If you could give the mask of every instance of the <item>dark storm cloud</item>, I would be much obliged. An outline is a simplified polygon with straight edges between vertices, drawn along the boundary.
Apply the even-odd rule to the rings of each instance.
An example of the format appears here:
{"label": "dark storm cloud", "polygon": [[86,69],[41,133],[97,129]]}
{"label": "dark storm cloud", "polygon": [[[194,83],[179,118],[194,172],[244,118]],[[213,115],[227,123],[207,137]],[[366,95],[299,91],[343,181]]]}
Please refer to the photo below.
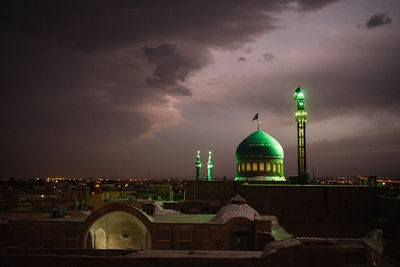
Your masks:
{"label": "dark storm cloud", "polygon": [[307,11],[315,10],[320,9],[332,3],[337,2],[336,0],[327,0],[323,1],[315,0],[299,0],[297,1],[296,1],[298,5],[300,10]]}
{"label": "dark storm cloud", "polygon": [[244,52],[249,54],[253,52],[254,49],[251,47],[247,47],[241,50],[245,51]]}
{"label": "dark storm cloud", "polygon": [[369,20],[365,23],[365,27],[368,29],[369,29],[385,25],[385,24],[389,24],[393,21],[384,13],[378,13],[369,18]]}
{"label": "dark storm cloud", "polygon": [[247,61],[248,60],[244,57],[238,57],[237,60],[238,63],[246,63]]}
{"label": "dark storm cloud", "polygon": [[[292,0],[252,1],[202,1],[198,0],[184,1],[114,1],[110,0],[64,1],[52,1],[42,0],[34,1],[10,0],[3,2],[2,21],[10,26],[36,35],[43,36],[68,44],[78,49],[104,49],[112,47],[128,45],[132,43],[139,43],[149,39],[158,42],[164,42],[173,39],[190,40],[209,45],[228,47],[234,47],[239,46],[261,33],[267,32],[276,28],[270,13],[284,11],[289,3],[297,2]],[[297,1],[299,8],[305,10],[314,10],[336,1],[332,0],[319,1],[311,0]]]}
{"label": "dark storm cloud", "polygon": [[[23,38],[8,34],[4,35],[11,39],[18,40],[19,47],[12,43],[2,45],[2,57],[9,63],[1,68],[3,74],[1,80],[3,87],[1,94],[2,102],[2,121],[7,125],[0,132],[11,138],[28,135],[32,138],[23,138],[14,144],[21,142],[33,142],[42,145],[46,144],[65,143],[86,144],[107,142],[115,138],[125,140],[142,133],[147,121],[142,115],[137,113],[133,116],[128,107],[150,98],[156,101],[163,101],[154,93],[150,94],[145,91],[137,94],[139,87],[142,91],[146,85],[138,78],[142,75],[133,69],[140,69],[139,63],[126,61],[115,63],[109,60],[98,60],[95,55],[86,56],[78,55],[66,47],[55,47],[45,42],[35,42],[29,37]],[[22,50],[19,42],[31,44]],[[120,122],[125,123],[123,131],[114,131],[121,126]],[[113,54],[120,61],[119,54]],[[96,63],[96,67],[92,68],[92,63]],[[127,62],[136,66],[128,66]]]}
{"label": "dark storm cloud", "polygon": [[157,47],[144,47],[143,50],[149,62],[150,63],[156,66],[152,77],[147,78],[148,83],[155,86],[163,86],[167,88],[167,92],[169,93],[187,96],[191,96],[191,90],[179,84],[185,82],[189,75],[195,71],[200,69],[209,62],[209,58],[205,49],[198,49],[198,53],[195,55],[190,54],[186,56],[179,52],[177,46],[170,44],[163,44]]}
{"label": "dark storm cloud", "polygon": [[211,45],[234,47],[250,40],[252,36],[275,28],[268,15],[262,13],[262,11],[272,11],[280,6],[279,0],[266,4],[261,1],[256,1],[250,4],[228,1],[215,2],[191,1],[89,1],[82,2],[78,1],[36,1],[35,3],[16,1],[10,1],[7,6],[9,7],[3,18],[8,24],[35,35],[43,36],[64,43],[81,50],[106,49],[124,46],[134,43],[140,43],[144,40],[152,40],[156,42],[162,42],[177,39],[190,40]]}
{"label": "dark storm cloud", "polygon": [[262,55],[262,60],[264,61],[271,62],[274,58],[275,57],[274,54],[270,53],[266,53]]}
{"label": "dark storm cloud", "polygon": [[[18,171],[31,157],[41,158],[35,166],[42,170],[52,170],[67,159],[81,166],[74,168],[84,170],[86,165],[83,151],[94,151],[93,147],[125,142],[164,127],[154,121],[154,114],[149,115],[144,111],[150,106],[158,107],[159,114],[171,114],[169,122],[173,124],[179,117],[165,95],[190,96],[192,91],[183,84],[192,74],[211,63],[209,48],[224,49],[238,49],[258,36],[278,28],[273,14],[285,10],[291,1],[102,1],[95,0],[77,1],[56,1],[40,0],[36,1],[10,0],[2,2],[1,23],[3,41],[0,45],[2,82],[1,98],[0,102],[2,127],[0,131],[1,147],[2,175],[8,175]],[[299,1],[299,7],[305,10],[314,10],[332,2],[328,1]],[[27,168],[26,175],[32,175]]]}

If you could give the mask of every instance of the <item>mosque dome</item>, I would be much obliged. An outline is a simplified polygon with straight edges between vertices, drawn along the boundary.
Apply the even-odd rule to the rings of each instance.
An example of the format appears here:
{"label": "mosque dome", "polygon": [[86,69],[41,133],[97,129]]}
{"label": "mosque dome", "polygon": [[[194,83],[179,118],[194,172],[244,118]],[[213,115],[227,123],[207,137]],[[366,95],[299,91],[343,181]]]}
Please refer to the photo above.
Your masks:
{"label": "mosque dome", "polygon": [[236,157],[257,156],[267,157],[272,158],[283,158],[284,154],[282,146],[273,137],[262,131],[260,130],[254,132],[247,137],[241,142],[237,148],[236,153]]}
{"label": "mosque dome", "polygon": [[257,130],[244,139],[238,146],[236,150],[236,176],[235,180],[245,180],[250,181],[254,180],[259,181],[277,181],[282,182],[286,181],[283,171],[283,162],[284,154],[282,146],[271,136],[261,130]]}

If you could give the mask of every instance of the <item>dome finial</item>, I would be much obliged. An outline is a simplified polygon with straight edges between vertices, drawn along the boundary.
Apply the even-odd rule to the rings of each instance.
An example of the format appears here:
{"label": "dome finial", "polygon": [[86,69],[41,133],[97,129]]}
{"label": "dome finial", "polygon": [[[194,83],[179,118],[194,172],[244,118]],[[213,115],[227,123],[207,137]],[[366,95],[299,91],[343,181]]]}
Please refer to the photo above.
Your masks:
{"label": "dome finial", "polygon": [[254,116],[252,121],[257,120],[257,130],[260,131],[260,122],[258,114],[258,111]]}

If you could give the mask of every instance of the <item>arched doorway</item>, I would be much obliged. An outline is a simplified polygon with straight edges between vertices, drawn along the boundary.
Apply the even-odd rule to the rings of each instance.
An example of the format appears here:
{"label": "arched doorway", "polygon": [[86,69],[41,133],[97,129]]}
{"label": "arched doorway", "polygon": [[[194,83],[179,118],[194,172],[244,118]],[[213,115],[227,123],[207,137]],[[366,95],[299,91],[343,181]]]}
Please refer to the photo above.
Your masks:
{"label": "arched doorway", "polygon": [[[125,211],[111,211],[96,219],[89,227],[86,234],[86,248],[91,249],[131,249],[135,250],[140,249],[151,249],[151,239],[149,231],[145,224],[135,216]],[[88,241],[93,238],[93,241]]]}
{"label": "arched doorway", "polygon": [[86,248],[89,249],[93,249],[94,247],[93,233],[90,230],[87,235],[86,242]]}
{"label": "arched doorway", "polygon": [[253,250],[253,234],[250,228],[246,226],[242,225],[234,225],[229,231],[229,249],[232,250]]}

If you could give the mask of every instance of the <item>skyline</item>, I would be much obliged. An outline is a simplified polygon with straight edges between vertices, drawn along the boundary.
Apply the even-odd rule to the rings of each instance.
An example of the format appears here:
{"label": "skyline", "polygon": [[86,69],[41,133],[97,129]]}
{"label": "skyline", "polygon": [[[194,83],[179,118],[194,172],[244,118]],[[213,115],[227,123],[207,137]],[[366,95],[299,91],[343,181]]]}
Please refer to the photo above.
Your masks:
{"label": "skyline", "polygon": [[68,176],[75,177],[194,177],[197,149],[205,163],[209,149],[213,151],[214,177],[235,177],[235,149],[242,140],[258,128],[252,118],[258,111],[261,121],[261,129],[276,139],[285,150],[284,171],[286,177],[296,174],[296,135],[294,90],[300,85],[306,94],[307,122],[307,151],[308,173],[314,168],[317,176],[359,175],[400,176],[397,160],[400,156],[400,107],[397,102],[400,64],[400,3],[394,0],[376,1],[276,1],[229,2],[177,1],[167,4],[160,1],[114,1],[60,2],[36,1],[34,5],[26,1],[6,1],[2,22],[5,42],[1,44],[2,61],[0,177]]}

